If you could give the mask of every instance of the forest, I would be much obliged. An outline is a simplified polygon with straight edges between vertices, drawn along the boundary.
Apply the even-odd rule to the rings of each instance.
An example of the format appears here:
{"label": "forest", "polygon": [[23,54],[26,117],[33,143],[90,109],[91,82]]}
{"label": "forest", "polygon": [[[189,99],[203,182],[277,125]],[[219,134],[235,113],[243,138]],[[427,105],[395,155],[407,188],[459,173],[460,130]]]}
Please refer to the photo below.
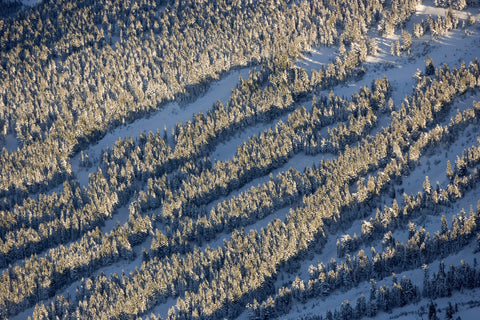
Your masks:
{"label": "forest", "polygon": [[0,315],[1,319],[329,319],[477,319],[480,309],[480,92],[480,2],[475,0],[45,0],[0,0]]}

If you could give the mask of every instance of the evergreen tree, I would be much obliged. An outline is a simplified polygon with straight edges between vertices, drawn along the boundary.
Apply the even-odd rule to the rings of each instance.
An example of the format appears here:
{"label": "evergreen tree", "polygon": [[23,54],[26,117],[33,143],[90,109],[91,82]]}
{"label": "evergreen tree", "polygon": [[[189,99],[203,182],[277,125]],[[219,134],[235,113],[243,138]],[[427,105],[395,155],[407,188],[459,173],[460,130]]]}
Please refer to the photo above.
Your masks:
{"label": "evergreen tree", "polygon": [[425,68],[425,74],[428,76],[434,75],[435,71],[435,66],[434,68],[433,60],[428,56],[426,57]]}
{"label": "evergreen tree", "polygon": [[436,307],[432,300],[429,305],[428,314],[428,319],[431,320],[438,320],[438,318],[436,314]]}

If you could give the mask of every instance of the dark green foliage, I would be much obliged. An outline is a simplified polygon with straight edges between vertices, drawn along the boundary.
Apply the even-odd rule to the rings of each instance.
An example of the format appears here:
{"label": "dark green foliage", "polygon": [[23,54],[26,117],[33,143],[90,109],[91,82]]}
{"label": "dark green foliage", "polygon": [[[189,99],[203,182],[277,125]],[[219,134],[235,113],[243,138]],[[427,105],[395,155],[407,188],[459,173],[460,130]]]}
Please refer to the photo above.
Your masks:
{"label": "dark green foliage", "polygon": [[18,11],[22,9],[22,5],[20,1],[0,0],[0,19],[3,18],[13,17]]}
{"label": "dark green foliage", "polygon": [[433,65],[433,60],[428,56],[426,57],[425,68],[425,74],[428,76],[430,76],[434,74],[435,70],[434,63]]}

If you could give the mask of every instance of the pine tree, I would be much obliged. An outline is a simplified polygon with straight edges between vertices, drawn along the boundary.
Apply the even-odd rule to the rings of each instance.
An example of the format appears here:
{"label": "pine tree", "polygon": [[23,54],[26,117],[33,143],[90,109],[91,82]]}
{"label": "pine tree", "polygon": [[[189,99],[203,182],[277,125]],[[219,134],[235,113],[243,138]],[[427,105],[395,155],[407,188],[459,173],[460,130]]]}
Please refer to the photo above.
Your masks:
{"label": "pine tree", "polygon": [[455,312],[453,305],[452,305],[450,301],[448,305],[448,306],[445,312],[446,314],[446,319],[449,320],[453,319],[453,316]]}
{"label": "pine tree", "polygon": [[435,69],[433,61],[428,55],[426,58],[426,62],[425,73],[427,76],[434,75],[435,73]]}
{"label": "pine tree", "polygon": [[428,318],[430,320],[438,320],[436,313],[436,308],[432,300],[429,305]]}
{"label": "pine tree", "polygon": [[450,162],[450,160],[447,161],[447,166],[446,173],[449,180],[452,180],[454,175],[452,168],[452,166]]}
{"label": "pine tree", "polygon": [[365,316],[367,316],[367,303],[365,298],[363,294],[357,299],[357,300],[355,308],[355,318],[359,319]]}
{"label": "pine tree", "polygon": [[442,215],[441,220],[441,230],[440,234],[442,235],[447,233],[448,231],[448,224],[446,219],[444,215]]}

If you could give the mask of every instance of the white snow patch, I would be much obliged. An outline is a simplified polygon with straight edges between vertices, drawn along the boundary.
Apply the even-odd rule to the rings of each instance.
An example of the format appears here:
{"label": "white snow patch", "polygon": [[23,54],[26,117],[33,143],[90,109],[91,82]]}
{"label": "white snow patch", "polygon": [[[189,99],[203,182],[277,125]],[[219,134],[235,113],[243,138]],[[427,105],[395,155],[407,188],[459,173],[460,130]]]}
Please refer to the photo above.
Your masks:
{"label": "white snow patch", "polygon": [[[176,305],[177,301],[177,298],[170,298],[165,302],[163,303],[158,305],[154,308],[151,311],[151,313],[161,317],[161,319],[167,319],[168,314],[168,310],[172,307]],[[143,319],[144,319],[147,317],[145,316]],[[150,315],[150,312],[147,314]]]}
{"label": "white snow patch", "polygon": [[104,234],[108,233],[112,231],[114,227],[123,225],[128,221],[129,215],[129,205],[131,202],[130,200],[127,204],[121,207],[117,210],[116,211],[112,219],[107,219],[109,220],[105,221],[105,225],[101,228],[101,230]]}
{"label": "white snow patch", "polygon": [[328,65],[338,54],[338,49],[335,47],[320,46],[322,47],[315,47],[303,53],[300,59],[296,63],[297,66],[306,69],[309,76],[313,70],[320,70],[324,66]]}
{"label": "white snow patch", "polygon": [[4,146],[8,152],[15,152],[20,146],[14,134],[7,134],[4,138]]}
{"label": "white snow patch", "polygon": [[41,2],[43,0],[21,0],[21,3],[26,6],[33,6]]}
{"label": "white snow patch", "polygon": [[480,296],[480,289],[476,289],[471,292],[463,294],[461,294],[465,297],[463,298],[459,295],[455,297],[455,301],[459,301],[461,304],[461,301],[467,301],[472,300],[477,302],[477,306],[473,307],[469,308],[468,305],[466,307],[459,310],[458,315],[456,312],[455,316],[459,317],[464,320],[478,320],[480,316],[480,306],[478,306],[480,302],[478,297]]}

